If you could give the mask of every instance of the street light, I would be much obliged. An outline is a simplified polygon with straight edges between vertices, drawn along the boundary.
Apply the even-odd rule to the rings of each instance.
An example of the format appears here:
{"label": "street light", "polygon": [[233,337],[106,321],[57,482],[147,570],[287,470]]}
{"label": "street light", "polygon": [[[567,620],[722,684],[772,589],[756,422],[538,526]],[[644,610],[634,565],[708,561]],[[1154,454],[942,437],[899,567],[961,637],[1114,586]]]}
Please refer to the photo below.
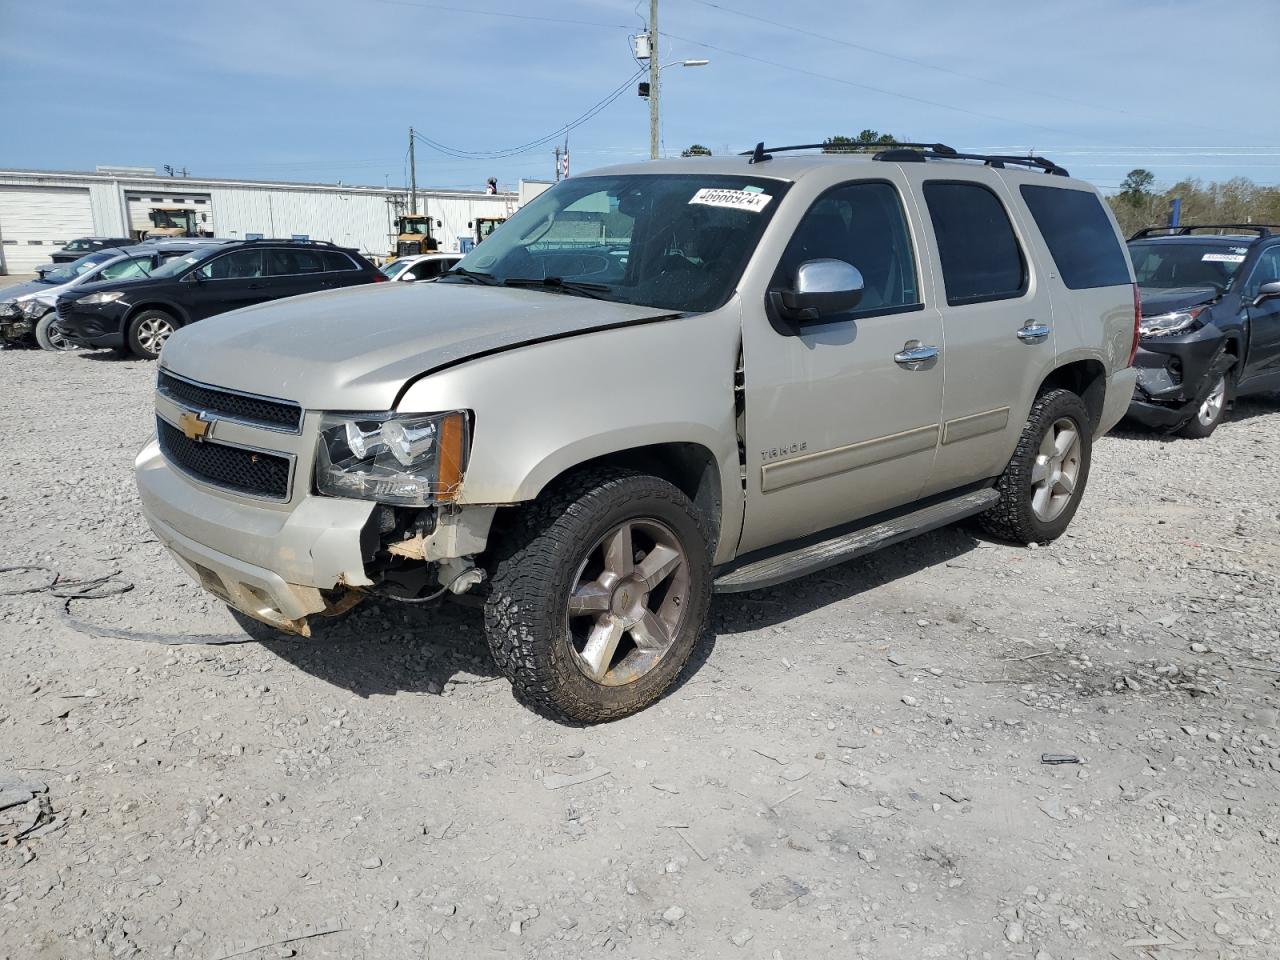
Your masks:
{"label": "street light", "polygon": [[[672,66],[689,67],[701,67],[709,64],[709,59],[688,59],[672,61],[659,67],[655,65],[656,61],[651,59],[650,84],[650,137],[651,159],[658,159],[660,134],[659,104],[660,72]],[[655,49],[650,56],[656,56]]]}

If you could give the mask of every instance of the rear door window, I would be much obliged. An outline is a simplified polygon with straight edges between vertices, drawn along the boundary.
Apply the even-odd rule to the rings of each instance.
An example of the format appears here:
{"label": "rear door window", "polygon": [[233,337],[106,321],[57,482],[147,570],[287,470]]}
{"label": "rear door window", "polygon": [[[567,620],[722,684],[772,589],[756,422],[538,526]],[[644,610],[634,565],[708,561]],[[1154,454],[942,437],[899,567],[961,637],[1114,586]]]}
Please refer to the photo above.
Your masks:
{"label": "rear door window", "polygon": [[1020,297],[1027,291],[1028,279],[1026,261],[1003,204],[989,188],[974,182],[932,181],[924,183],[923,192],[935,232],[948,305],[954,306]]}
{"label": "rear door window", "polygon": [[324,268],[325,272],[347,271],[358,269],[349,256],[335,251],[323,251],[321,255],[323,259]]}
{"label": "rear door window", "polygon": [[273,249],[267,251],[267,272],[269,276],[283,276],[318,273],[324,271],[323,262],[319,253],[313,250],[299,250]]}
{"label": "rear door window", "polygon": [[1097,195],[1092,192],[1058,187],[1024,184],[1020,190],[1066,286],[1071,289],[1084,289],[1130,284],[1130,276],[1121,245]]}

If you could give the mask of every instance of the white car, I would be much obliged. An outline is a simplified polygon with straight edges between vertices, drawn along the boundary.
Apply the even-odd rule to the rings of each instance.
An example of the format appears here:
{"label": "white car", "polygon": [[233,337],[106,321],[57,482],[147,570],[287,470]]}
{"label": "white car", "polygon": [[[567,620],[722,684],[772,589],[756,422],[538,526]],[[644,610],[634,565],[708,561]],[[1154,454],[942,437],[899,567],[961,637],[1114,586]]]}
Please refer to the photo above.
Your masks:
{"label": "white car", "polygon": [[434,279],[449,270],[461,260],[463,254],[431,253],[395,259],[382,266],[380,271],[392,281],[415,282]]}

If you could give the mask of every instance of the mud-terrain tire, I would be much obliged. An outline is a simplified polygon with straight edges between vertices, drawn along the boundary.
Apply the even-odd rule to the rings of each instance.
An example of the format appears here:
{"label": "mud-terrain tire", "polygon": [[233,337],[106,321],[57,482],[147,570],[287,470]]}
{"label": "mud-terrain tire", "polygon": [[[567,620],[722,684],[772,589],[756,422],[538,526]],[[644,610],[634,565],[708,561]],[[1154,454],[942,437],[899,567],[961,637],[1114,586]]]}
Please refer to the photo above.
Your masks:
{"label": "mud-terrain tire", "polygon": [[162,310],[143,310],[131,319],[127,328],[126,343],[131,353],[144,359],[157,359],[165,341],[177,330],[179,325],[172,315]]}
{"label": "mud-terrain tire", "polygon": [[595,724],[635,714],[661,696],[683,670],[705,627],[711,594],[711,531],[707,521],[685,494],[667,481],[643,473],[620,470],[590,470],[567,478],[515,513],[508,525],[497,534],[490,564],[490,587],[485,607],[486,636],[498,667],[510,680],[518,698],[530,708],[561,722]]}
{"label": "mud-terrain tire", "polygon": [[[1079,395],[1064,389],[1054,389],[1041,394],[1035,401],[1012,458],[997,483],[1000,499],[995,506],[978,517],[979,525],[989,534],[999,539],[1022,544],[1051,542],[1063,533],[1071,521],[1085,490],[1090,469],[1093,425],[1089,412]],[[1061,455],[1057,447],[1068,446],[1067,430],[1074,430],[1074,440]]]}
{"label": "mud-terrain tire", "polygon": [[1189,439],[1205,439],[1212,435],[1224,418],[1233,395],[1234,378],[1232,369],[1228,368],[1218,373],[1214,372],[1209,375],[1214,378],[1213,384],[1203,398],[1190,419],[1176,430],[1179,436]]}
{"label": "mud-terrain tire", "polygon": [[78,349],[77,345],[67,340],[58,325],[56,313],[51,310],[42,315],[35,325],[34,334],[37,344],[44,350],[54,352],[64,352]]}

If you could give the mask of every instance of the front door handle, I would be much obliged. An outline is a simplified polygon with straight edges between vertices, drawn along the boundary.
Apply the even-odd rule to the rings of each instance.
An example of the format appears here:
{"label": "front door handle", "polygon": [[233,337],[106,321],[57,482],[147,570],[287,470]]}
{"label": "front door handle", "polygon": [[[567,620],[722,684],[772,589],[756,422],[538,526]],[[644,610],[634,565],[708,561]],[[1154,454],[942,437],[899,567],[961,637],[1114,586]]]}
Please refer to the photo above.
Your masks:
{"label": "front door handle", "polygon": [[1016,336],[1025,343],[1040,343],[1047,339],[1051,331],[1049,325],[1033,320],[1029,320],[1017,331]]}
{"label": "front door handle", "polygon": [[909,369],[919,369],[921,365],[928,361],[936,359],[940,353],[939,347],[931,345],[924,345],[918,340],[909,340],[904,344],[904,348],[893,356],[894,362]]}

